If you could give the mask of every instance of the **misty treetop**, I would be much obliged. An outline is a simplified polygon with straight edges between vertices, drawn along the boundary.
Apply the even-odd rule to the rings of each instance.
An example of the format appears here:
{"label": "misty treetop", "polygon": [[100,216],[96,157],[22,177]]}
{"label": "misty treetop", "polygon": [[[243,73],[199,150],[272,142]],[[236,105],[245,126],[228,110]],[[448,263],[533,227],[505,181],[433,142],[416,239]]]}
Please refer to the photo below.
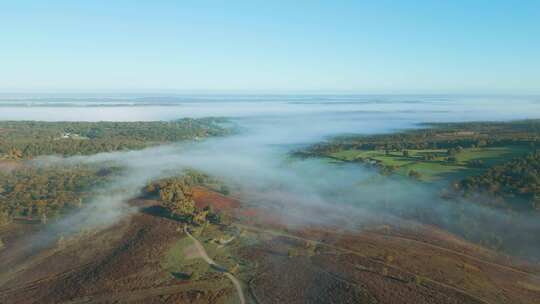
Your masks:
{"label": "misty treetop", "polygon": [[[460,189],[467,195],[479,193],[484,194],[488,194],[488,197],[495,197],[500,199],[494,202],[504,204],[504,203],[516,206],[521,209],[540,209],[540,152],[537,151],[522,158],[515,159],[503,164],[494,166],[490,168],[481,175],[468,177],[464,179],[456,185]],[[494,201],[489,199],[486,201]]]}
{"label": "misty treetop", "polygon": [[[25,164],[9,172],[0,172],[0,227],[9,223],[15,218],[27,220],[39,220],[44,223],[61,218],[66,213],[84,206],[97,193],[113,180],[111,178],[125,173],[122,167],[117,167],[112,164],[92,165],[81,164],[68,166],[59,165],[42,167]],[[201,223],[208,219],[214,221],[219,217],[208,209],[198,210],[195,206],[191,189],[195,185],[204,185],[205,187],[218,189],[224,185],[217,180],[200,172],[192,170],[186,170],[173,175],[174,177],[149,182],[143,191],[146,195],[157,197],[172,216],[179,217],[195,223]]]}
{"label": "misty treetop", "polygon": [[74,209],[82,207],[85,200],[91,196],[92,191],[105,185],[113,175],[120,171],[120,168],[113,167],[103,168],[96,166],[77,165],[68,167],[59,166],[51,167],[38,167],[24,166],[10,172],[0,173],[0,226],[7,223],[13,217],[23,217],[29,219],[39,219],[46,222],[48,218],[57,218],[70,209]]}
{"label": "misty treetop", "polygon": [[157,121],[149,122],[53,122],[31,121],[0,121],[0,158],[11,159],[30,158],[40,155],[60,154],[65,156],[78,155],[86,155],[103,152],[144,148],[153,145],[186,140],[195,140],[206,137],[226,135],[231,131],[223,126],[224,119],[216,118],[208,118],[196,119],[186,118],[168,122]]}

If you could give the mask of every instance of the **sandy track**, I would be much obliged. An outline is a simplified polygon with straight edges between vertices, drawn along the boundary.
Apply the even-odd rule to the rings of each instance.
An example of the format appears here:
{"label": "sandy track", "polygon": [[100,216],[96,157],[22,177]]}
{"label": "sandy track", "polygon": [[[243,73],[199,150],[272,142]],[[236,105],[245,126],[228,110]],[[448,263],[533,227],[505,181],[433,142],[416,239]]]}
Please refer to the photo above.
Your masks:
{"label": "sandy track", "polygon": [[195,246],[201,258],[207,262],[210,265],[217,269],[221,272],[223,272],[225,276],[231,280],[237,291],[239,298],[240,304],[245,304],[245,297],[240,283],[238,279],[224,268],[218,264],[212,259],[208,255],[202,244],[188,231],[187,226],[184,226],[184,231],[189,238],[193,240]]}

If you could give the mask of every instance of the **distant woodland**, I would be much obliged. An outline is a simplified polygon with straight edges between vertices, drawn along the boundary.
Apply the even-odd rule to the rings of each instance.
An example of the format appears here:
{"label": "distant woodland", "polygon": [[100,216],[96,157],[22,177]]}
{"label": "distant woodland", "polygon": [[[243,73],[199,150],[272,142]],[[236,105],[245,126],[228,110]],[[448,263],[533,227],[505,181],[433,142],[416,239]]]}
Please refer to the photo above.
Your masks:
{"label": "distant woodland", "polygon": [[0,121],[0,158],[9,159],[27,159],[41,155],[88,155],[97,153],[124,150],[140,149],[152,145],[185,140],[224,135],[228,133],[228,129],[221,126],[222,119],[214,118],[194,119],[186,118],[169,122],[51,122],[29,121]]}
{"label": "distant woodland", "polygon": [[337,137],[327,142],[314,145],[305,150],[298,152],[307,155],[320,155],[347,149],[374,150],[400,151],[408,149],[447,149],[460,147],[464,148],[485,147],[490,147],[523,144],[540,147],[540,120],[526,120],[511,122],[481,122],[459,123],[436,123],[426,124],[426,128],[395,133],[369,136],[347,136]]}

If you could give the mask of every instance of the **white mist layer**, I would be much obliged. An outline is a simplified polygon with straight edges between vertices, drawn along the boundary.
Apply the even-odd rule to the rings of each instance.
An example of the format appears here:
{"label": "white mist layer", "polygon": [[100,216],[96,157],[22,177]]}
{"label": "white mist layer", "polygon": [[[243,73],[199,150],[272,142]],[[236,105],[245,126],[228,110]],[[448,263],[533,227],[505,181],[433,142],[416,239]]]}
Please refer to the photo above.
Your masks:
{"label": "white mist layer", "polygon": [[[173,119],[182,117],[229,116],[239,127],[240,133],[234,136],[207,139],[203,142],[171,144],[137,151],[107,153],[66,158],[47,157],[39,159],[40,163],[60,162],[64,164],[113,162],[125,168],[125,173],[113,180],[107,188],[99,190],[95,198],[78,213],[64,219],[51,228],[57,232],[63,229],[107,227],[132,211],[125,203],[129,199],[137,196],[146,183],[155,179],[175,175],[188,168],[202,171],[241,188],[246,203],[271,210],[289,225],[325,224],[335,226],[346,225],[353,228],[361,223],[363,218],[372,217],[378,205],[389,204],[395,209],[406,210],[428,208],[442,214],[451,212],[452,205],[440,199],[436,189],[402,178],[373,179],[379,175],[372,170],[359,165],[347,164],[338,165],[319,160],[291,160],[287,153],[303,145],[318,142],[330,136],[347,133],[374,134],[417,127],[417,123],[428,122],[536,118],[540,117],[540,108],[537,103],[528,99],[521,100],[520,106],[511,107],[503,100],[490,103],[482,99],[475,103],[474,99],[438,101],[408,100],[401,101],[345,103],[317,102],[302,103],[280,102],[249,103],[219,102],[157,107],[107,107],[101,108],[55,107],[53,112],[44,107],[24,109],[29,119],[42,118],[47,113],[48,120],[140,120]],[[472,212],[489,213],[494,221],[506,221],[506,215],[479,207],[471,207]],[[523,226],[540,225],[524,221]],[[3,112],[0,118],[6,118]]]}

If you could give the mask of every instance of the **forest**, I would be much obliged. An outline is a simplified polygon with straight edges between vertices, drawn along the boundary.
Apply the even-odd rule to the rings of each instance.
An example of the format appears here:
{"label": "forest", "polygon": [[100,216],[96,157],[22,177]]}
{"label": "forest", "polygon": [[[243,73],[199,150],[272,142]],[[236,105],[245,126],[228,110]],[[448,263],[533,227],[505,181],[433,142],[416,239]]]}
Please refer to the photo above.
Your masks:
{"label": "forest", "polygon": [[515,159],[503,164],[493,166],[480,175],[468,177],[462,180],[456,185],[458,189],[462,190],[465,195],[487,195],[488,198],[499,198],[494,200],[490,199],[484,200],[490,202],[501,205],[509,205],[528,210],[533,209],[540,210],[540,152],[537,151],[522,158]]}
{"label": "forest", "polygon": [[25,166],[7,173],[0,173],[0,226],[8,223],[15,218],[23,218],[27,220],[39,220],[44,223],[51,219],[57,219],[67,212],[82,207],[95,189],[107,183],[110,177],[119,172],[121,168],[78,165],[67,167],[60,166],[48,167],[37,167]]}
{"label": "forest", "polygon": [[498,147],[512,145],[525,145],[533,147],[540,147],[540,120],[524,120],[508,122],[477,122],[455,123],[428,123],[420,125],[421,128],[402,132],[366,136],[358,135],[336,137],[326,142],[313,145],[307,148],[296,152],[297,156],[313,156],[329,154],[334,152],[351,149],[368,150],[401,151],[408,149],[438,149],[490,147]]}
{"label": "forest", "polygon": [[197,140],[205,137],[226,135],[231,131],[223,126],[225,119],[215,118],[209,118],[197,119],[185,118],[179,120],[167,122],[156,121],[150,122],[53,122],[31,121],[0,121],[0,159],[29,159],[41,155],[61,155],[65,156],[80,155],[87,155],[104,152],[139,149],[154,145],[185,140]]}
{"label": "forest", "polygon": [[[9,173],[0,173],[0,226],[8,224],[15,219],[30,221],[40,221],[45,224],[50,220],[57,220],[67,213],[84,206],[92,196],[115,177],[123,172],[122,168],[109,165],[101,166],[91,165],[32,167],[30,166],[22,167]],[[157,199],[168,213],[169,217],[195,224],[201,224],[206,221],[219,222],[219,215],[212,212],[209,207],[200,209],[196,208],[191,193],[191,187],[198,185],[204,185],[209,188],[214,188],[218,191],[228,191],[225,186],[209,176],[193,170],[180,171],[173,177],[161,179],[151,182],[143,189],[143,194],[150,198]]]}

